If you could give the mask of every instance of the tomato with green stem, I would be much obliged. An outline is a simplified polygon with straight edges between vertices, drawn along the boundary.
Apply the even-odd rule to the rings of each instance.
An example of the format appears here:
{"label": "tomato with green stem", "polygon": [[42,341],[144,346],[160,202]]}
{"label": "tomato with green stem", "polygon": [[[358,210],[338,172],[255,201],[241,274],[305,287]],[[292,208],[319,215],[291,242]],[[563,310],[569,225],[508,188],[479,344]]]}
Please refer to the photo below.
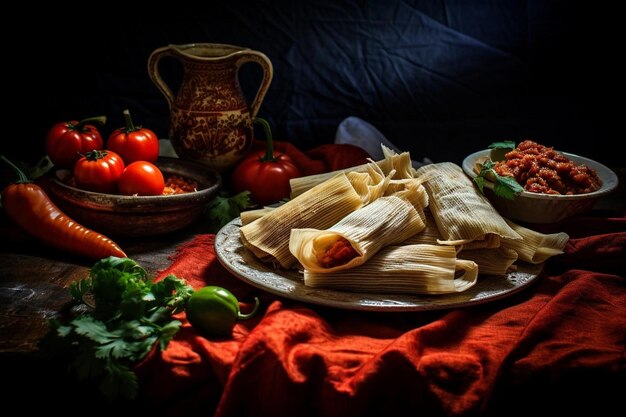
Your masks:
{"label": "tomato with green stem", "polygon": [[73,171],[76,187],[89,191],[104,193],[117,193],[119,180],[124,170],[125,166],[121,157],[114,152],[107,150],[94,150],[96,151],[87,152],[84,157],[78,160]]}
{"label": "tomato with green stem", "polygon": [[45,140],[46,152],[52,163],[61,168],[72,169],[77,161],[86,153],[103,147],[103,141],[101,135],[96,127],[93,123],[103,124],[107,121],[105,116],[100,116],[77,121],[62,122],[53,126],[47,134]]}
{"label": "tomato with green stem", "polygon": [[136,161],[127,166],[121,176],[119,182],[119,192],[124,195],[138,195],[142,196],[155,195],[162,195],[165,185],[164,176],[158,167],[151,163],[146,161]]}
{"label": "tomato with green stem", "polygon": [[232,175],[232,185],[235,192],[250,191],[252,201],[260,205],[272,204],[290,196],[291,191],[289,181],[293,178],[298,177],[302,174],[289,155],[274,150],[272,134],[268,122],[260,118],[256,118],[255,122],[261,124],[266,133],[266,150],[252,153],[245,158],[236,167]]}
{"label": "tomato with green stem", "polygon": [[134,125],[132,118],[128,109],[123,110],[126,126],[116,130],[109,136],[107,143],[107,149],[114,151],[121,156],[127,165],[137,161],[142,161],[155,162],[159,154],[159,142],[155,133],[149,129]]}

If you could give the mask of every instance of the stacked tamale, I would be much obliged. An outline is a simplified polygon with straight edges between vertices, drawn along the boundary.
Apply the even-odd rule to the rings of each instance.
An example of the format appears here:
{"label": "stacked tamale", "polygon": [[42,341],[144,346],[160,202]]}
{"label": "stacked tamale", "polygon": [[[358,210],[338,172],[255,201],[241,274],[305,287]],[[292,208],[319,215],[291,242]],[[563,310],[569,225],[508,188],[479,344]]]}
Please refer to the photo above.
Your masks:
{"label": "stacked tamale", "polygon": [[244,246],[261,260],[272,264],[277,268],[297,268],[302,270],[305,285],[360,292],[426,294],[440,294],[464,291],[475,284],[479,274],[502,275],[511,270],[518,259],[533,263],[539,263],[554,255],[561,253],[568,239],[565,233],[545,235],[515,224],[501,217],[458,166],[452,163],[431,164],[416,170],[412,168],[409,153],[396,153],[383,147],[385,159],[346,170],[291,180],[292,200],[276,208],[266,208],[242,214],[241,240]]}

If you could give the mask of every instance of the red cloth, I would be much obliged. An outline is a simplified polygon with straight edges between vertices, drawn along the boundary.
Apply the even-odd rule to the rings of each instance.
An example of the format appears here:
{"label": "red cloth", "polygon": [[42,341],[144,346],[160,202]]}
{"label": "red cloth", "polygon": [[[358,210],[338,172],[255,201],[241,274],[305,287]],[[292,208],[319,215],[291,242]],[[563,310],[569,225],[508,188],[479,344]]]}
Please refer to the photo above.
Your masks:
{"label": "red cloth", "polygon": [[182,328],[165,352],[155,351],[137,367],[142,396],[157,407],[158,414],[185,415],[190,412],[220,416],[367,416],[400,414],[438,416],[517,415],[590,412],[594,415],[623,414],[623,391],[626,381],[626,280],[624,276],[626,253],[626,217],[602,218],[588,217],[563,225],[572,236],[563,255],[550,259],[536,283],[511,297],[471,307],[442,311],[406,313],[360,312],[320,307],[277,297],[250,286],[229,274],[214,256],[214,235],[200,235],[174,253],[171,266],[160,274],[160,278],[172,272],[197,288],[206,285],[219,285],[228,288],[243,302],[259,295],[263,308],[256,318],[236,324],[232,338],[200,338],[181,313]]}
{"label": "red cloth", "polygon": [[[313,175],[346,168],[366,163],[368,162],[369,154],[361,148],[353,145],[345,144],[330,144],[322,145],[307,151],[302,151],[290,143],[281,141],[273,141],[274,149],[289,155],[300,170],[303,176]],[[264,150],[266,146],[265,141],[254,140],[252,148],[252,151],[257,151]]]}

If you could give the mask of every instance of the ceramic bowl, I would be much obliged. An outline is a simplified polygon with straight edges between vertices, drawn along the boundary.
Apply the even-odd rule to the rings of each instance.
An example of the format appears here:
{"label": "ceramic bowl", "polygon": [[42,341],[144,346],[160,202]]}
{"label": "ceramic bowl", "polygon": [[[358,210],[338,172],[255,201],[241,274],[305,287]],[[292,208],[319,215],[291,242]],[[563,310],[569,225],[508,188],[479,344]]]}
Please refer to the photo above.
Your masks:
{"label": "ceramic bowl", "polygon": [[68,181],[71,177],[71,172],[67,170],[58,170],[52,173],[48,186],[53,201],[68,215],[81,224],[105,235],[130,237],[158,235],[183,229],[197,220],[202,213],[204,206],[216,196],[221,187],[221,177],[218,172],[201,164],[176,158],[160,157],[156,163],[165,176],[176,175],[195,181],[198,185],[197,191],[182,194],[151,196],[129,196],[108,194],[86,191],[68,185]]}
{"label": "ceramic bowl", "polygon": [[[487,188],[492,184],[485,186],[485,194],[496,209],[505,217],[519,222],[543,224],[559,222],[569,217],[590,211],[601,197],[607,195],[617,188],[618,182],[617,176],[611,169],[593,160],[565,152],[560,152],[571,160],[578,164],[584,164],[596,171],[602,183],[601,188],[591,193],[572,195],[554,195],[534,193],[523,191],[512,201],[495,195],[492,190]],[[465,173],[473,179],[476,175],[475,166],[489,158],[490,150],[481,150],[466,157],[463,162],[462,167]]]}

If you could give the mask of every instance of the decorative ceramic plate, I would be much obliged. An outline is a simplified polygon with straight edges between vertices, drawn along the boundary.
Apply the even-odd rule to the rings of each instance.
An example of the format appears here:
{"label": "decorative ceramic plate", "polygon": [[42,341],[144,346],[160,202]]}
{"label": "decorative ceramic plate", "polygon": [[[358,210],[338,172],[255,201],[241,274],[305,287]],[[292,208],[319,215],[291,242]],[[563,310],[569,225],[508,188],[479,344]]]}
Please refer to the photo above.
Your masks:
{"label": "decorative ceramic plate", "polygon": [[215,249],[219,260],[224,267],[243,281],[261,289],[279,296],[308,303],[353,310],[382,311],[422,311],[455,308],[480,304],[510,296],[531,284],[537,277],[543,265],[519,264],[517,270],[502,277],[494,276],[479,276],[478,282],[471,288],[461,293],[429,296],[398,294],[359,293],[309,287],[304,284],[303,275],[296,270],[276,270],[260,261],[241,244],[239,229],[241,224],[238,218],[225,225],[217,234],[215,241]]}

